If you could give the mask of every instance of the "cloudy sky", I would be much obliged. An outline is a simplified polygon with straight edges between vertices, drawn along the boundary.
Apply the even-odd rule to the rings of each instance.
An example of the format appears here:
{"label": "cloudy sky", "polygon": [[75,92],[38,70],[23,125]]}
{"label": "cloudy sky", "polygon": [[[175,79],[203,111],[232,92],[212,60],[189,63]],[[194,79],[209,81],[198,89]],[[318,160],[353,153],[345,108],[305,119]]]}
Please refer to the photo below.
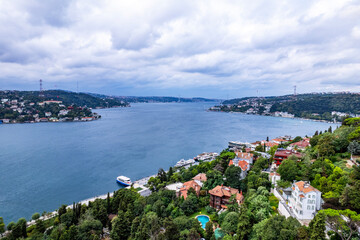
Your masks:
{"label": "cloudy sky", "polygon": [[300,93],[319,91],[360,91],[360,1],[334,0],[242,1],[183,0],[179,1],[163,0],[125,0],[57,0],[0,0],[0,89],[38,90],[39,79],[43,79],[45,89],[64,89],[77,91],[77,83],[80,91],[85,91],[118,95],[170,95],[214,97],[219,98],[261,95],[279,95],[292,93],[294,84]]}

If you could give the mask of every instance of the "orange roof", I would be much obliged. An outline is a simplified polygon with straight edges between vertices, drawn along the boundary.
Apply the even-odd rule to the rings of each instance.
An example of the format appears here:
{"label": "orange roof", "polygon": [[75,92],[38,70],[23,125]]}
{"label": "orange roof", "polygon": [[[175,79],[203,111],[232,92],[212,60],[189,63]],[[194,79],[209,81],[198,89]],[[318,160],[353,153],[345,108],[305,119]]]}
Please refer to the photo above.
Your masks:
{"label": "orange roof", "polygon": [[306,197],[302,194],[300,194],[299,197],[303,198]]}
{"label": "orange roof", "polygon": [[191,188],[192,188],[196,191],[197,195],[200,191],[201,187],[195,180],[192,180],[188,181],[184,183],[182,188],[180,190],[180,195],[184,197],[185,200],[187,197],[187,191]]}
{"label": "orange roof", "polygon": [[203,182],[207,181],[207,178],[205,173],[200,173],[197,175],[193,178],[191,179],[196,180]]}
{"label": "orange roof", "polygon": [[276,172],[272,172],[271,171],[270,176],[277,175],[275,176],[280,176],[280,174]]}
{"label": "orange roof", "polygon": [[248,167],[248,163],[244,160],[242,160],[238,162],[239,167],[243,170],[241,171],[247,171]]}
{"label": "orange roof", "polygon": [[213,189],[208,192],[211,194],[220,197],[226,196],[230,197],[232,195],[240,193],[238,192],[240,191],[234,188],[224,186],[220,185],[218,185]]}
{"label": "orange roof", "polygon": [[227,206],[225,205],[221,205],[221,208],[223,208],[227,209]]}
{"label": "orange roof", "polygon": [[229,167],[230,166],[234,164],[232,159],[231,161],[230,159],[229,163]]}
{"label": "orange roof", "polygon": [[247,159],[249,160],[253,158],[253,154],[244,152],[236,152],[236,156],[239,158],[243,159]]}
{"label": "orange roof", "polygon": [[270,147],[277,146],[280,144],[273,142],[265,142],[265,146]]}
{"label": "orange roof", "polygon": [[295,184],[299,189],[302,192],[306,193],[315,191],[319,191],[319,190],[315,188],[308,184],[306,186],[304,181],[298,181],[300,182],[296,182]]}

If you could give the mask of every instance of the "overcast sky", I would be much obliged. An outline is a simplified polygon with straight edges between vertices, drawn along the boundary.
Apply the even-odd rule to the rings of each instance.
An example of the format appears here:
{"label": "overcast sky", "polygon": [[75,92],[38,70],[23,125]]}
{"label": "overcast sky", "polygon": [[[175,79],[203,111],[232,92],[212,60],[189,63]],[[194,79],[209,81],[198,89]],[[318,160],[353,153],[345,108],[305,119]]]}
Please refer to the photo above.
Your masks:
{"label": "overcast sky", "polygon": [[79,90],[116,95],[135,95],[198,96],[222,98],[261,95],[279,95],[292,93],[294,84],[300,93],[319,91],[360,91],[360,1],[335,0],[313,1],[306,0],[272,1],[266,0],[262,1],[184,0],[179,1],[135,0],[76,0],[72,1],[62,0],[0,0],[0,89],[38,90],[39,79],[43,79],[45,89],[64,89],[76,91],[78,82]]}

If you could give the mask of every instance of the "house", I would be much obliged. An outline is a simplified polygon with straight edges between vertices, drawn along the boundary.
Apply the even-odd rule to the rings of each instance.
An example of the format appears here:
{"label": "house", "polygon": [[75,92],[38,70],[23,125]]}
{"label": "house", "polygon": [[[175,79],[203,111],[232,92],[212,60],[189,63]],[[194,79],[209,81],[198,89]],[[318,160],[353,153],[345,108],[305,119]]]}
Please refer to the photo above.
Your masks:
{"label": "house", "polygon": [[229,166],[234,165],[241,168],[242,172],[241,170],[241,179],[244,179],[246,176],[249,169],[250,171],[250,165],[247,161],[243,160],[240,160],[234,159],[229,161]]}
{"label": "house", "polygon": [[69,111],[64,109],[63,109],[61,110],[60,110],[58,115],[61,116],[67,115]]}
{"label": "house", "polygon": [[273,139],[270,141],[274,143],[280,144],[285,143],[290,141],[283,138],[279,138],[281,137]]}
{"label": "house", "polygon": [[301,149],[305,149],[306,147],[310,146],[310,142],[306,140],[301,140],[301,141],[293,143],[290,144],[290,147],[295,148]]}
{"label": "house", "polygon": [[292,193],[289,199],[289,205],[292,209],[297,219],[302,220],[309,220],[313,219],[316,214],[316,212],[320,210],[322,205],[321,192],[317,189],[313,187],[307,182],[303,181],[294,182],[292,186]]}
{"label": "house", "polygon": [[271,172],[269,175],[269,180],[271,183],[272,184],[276,187],[277,185],[277,180],[278,182],[281,178],[279,173],[275,172]]}
{"label": "house", "polygon": [[244,197],[241,192],[237,189],[221,185],[222,186],[217,186],[213,189],[209,191],[210,197],[210,206],[216,209],[226,209],[229,202],[231,196],[235,195],[235,197],[236,201],[239,205],[243,203],[244,199]]}
{"label": "house", "polygon": [[206,174],[204,173],[200,173],[194,177],[193,178],[193,179],[184,183],[182,183],[180,182],[168,185],[165,187],[166,189],[171,190],[176,192],[176,196],[178,197],[183,196],[185,200],[186,199],[188,194],[188,190],[191,188],[193,188],[198,196],[200,195],[200,191],[204,183],[207,179]]}
{"label": "house", "polygon": [[176,192],[176,196],[179,197],[180,195],[180,190],[183,186],[183,183],[179,182],[171,184],[170,184],[165,187],[165,189],[169,190],[174,191]]}
{"label": "house", "polygon": [[192,189],[191,188],[195,190],[197,196],[201,195],[200,194],[201,187],[203,186],[203,182],[196,180],[191,180],[184,183],[182,188],[180,190],[180,196],[184,197],[184,199],[186,199],[188,194],[188,190]]}
{"label": "house", "polygon": [[249,163],[249,164],[253,164],[254,155],[252,153],[242,152],[238,151],[234,153],[236,154],[236,159],[239,161],[243,160]]}
{"label": "house", "polygon": [[287,159],[289,156],[294,155],[299,158],[303,157],[302,156],[301,154],[293,150],[279,149],[275,152],[274,156],[274,160],[276,165],[279,166],[283,160]]}
{"label": "house", "polygon": [[204,173],[200,173],[198,174],[194,177],[191,179],[196,180],[197,180],[201,182],[206,182],[207,180],[206,174]]}
{"label": "house", "polygon": [[48,117],[49,117],[53,114],[50,112],[45,112],[45,116]]}

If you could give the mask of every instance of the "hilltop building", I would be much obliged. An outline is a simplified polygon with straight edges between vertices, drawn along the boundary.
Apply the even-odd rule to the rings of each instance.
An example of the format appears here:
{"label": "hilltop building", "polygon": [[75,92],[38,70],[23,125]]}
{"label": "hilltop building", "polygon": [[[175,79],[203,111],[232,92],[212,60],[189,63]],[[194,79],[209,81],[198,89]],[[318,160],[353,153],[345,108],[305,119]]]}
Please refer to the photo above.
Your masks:
{"label": "hilltop building", "polygon": [[320,210],[322,205],[321,192],[317,189],[313,187],[307,182],[303,181],[299,181],[292,184],[292,193],[289,199],[289,205],[294,211],[296,218],[302,220],[313,219],[316,214],[316,212]]}

